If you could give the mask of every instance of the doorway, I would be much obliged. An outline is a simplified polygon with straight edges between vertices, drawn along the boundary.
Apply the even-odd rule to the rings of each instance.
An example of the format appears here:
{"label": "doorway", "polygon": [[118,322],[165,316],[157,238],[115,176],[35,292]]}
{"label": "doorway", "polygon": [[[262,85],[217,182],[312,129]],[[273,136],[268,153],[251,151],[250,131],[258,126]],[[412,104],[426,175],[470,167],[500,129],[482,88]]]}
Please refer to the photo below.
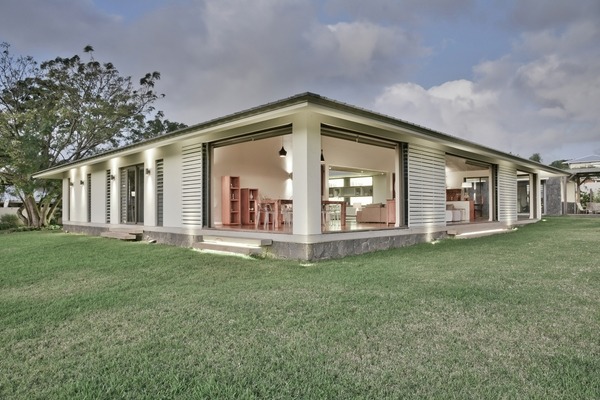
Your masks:
{"label": "doorway", "polygon": [[473,201],[473,207],[474,221],[486,221],[490,220],[490,204],[488,200],[490,189],[488,177],[476,177],[472,178],[468,177],[463,180],[468,184],[465,185],[468,198]]}
{"label": "doorway", "polygon": [[144,222],[144,164],[126,167],[121,169],[120,203],[121,209],[121,223],[138,224]]}
{"label": "doorway", "polygon": [[446,158],[446,223],[469,223],[489,221],[493,221],[495,213],[493,174],[494,169],[492,164],[485,162],[453,155],[447,153]]}

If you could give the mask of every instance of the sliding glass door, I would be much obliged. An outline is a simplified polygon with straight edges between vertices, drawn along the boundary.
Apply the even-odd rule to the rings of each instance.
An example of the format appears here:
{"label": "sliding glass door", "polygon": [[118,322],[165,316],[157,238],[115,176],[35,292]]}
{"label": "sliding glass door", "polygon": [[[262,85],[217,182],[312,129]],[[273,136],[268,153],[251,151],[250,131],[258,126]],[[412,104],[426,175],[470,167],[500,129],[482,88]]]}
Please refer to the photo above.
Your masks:
{"label": "sliding glass door", "polygon": [[144,167],[142,163],[138,165],[127,167],[121,169],[121,189],[120,193],[121,213],[121,223],[144,223]]}

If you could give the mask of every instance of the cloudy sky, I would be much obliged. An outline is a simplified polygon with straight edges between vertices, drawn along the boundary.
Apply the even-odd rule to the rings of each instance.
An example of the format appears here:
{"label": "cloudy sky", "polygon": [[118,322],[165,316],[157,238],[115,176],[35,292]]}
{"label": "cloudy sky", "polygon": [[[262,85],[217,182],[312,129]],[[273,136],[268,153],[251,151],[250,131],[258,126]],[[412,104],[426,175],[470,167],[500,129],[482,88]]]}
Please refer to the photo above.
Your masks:
{"label": "cloudy sky", "polygon": [[162,78],[156,90],[167,95],[158,105],[170,120],[193,124],[307,91],[405,120],[524,157],[539,152],[546,163],[600,153],[600,0],[3,0],[0,9],[0,42],[9,42],[13,54],[32,55],[39,61],[79,53],[88,43],[94,47],[96,60],[113,62],[122,74],[137,78],[150,71],[161,71]]}

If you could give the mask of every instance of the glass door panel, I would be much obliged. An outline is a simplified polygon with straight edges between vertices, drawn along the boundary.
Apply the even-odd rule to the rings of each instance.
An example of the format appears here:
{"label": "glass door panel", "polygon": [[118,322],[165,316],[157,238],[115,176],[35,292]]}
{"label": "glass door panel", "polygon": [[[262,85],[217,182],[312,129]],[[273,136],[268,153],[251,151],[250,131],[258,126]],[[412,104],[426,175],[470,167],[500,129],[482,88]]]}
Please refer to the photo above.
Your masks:
{"label": "glass door panel", "polygon": [[124,181],[121,185],[121,202],[124,214],[122,220],[125,223],[143,223],[144,207],[144,168],[143,164],[135,166],[127,167],[122,170],[121,177]]}

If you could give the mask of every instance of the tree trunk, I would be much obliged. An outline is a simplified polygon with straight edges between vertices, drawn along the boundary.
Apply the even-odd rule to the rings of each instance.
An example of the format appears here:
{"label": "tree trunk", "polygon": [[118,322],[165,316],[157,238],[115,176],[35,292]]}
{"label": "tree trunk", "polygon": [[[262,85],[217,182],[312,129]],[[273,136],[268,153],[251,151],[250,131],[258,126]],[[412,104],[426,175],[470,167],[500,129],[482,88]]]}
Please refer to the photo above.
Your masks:
{"label": "tree trunk", "polygon": [[37,203],[33,194],[20,193],[19,196],[22,202],[22,206],[18,209],[17,214],[25,226],[40,228],[49,226],[50,222],[62,200],[62,193],[53,193],[57,197],[55,198],[51,195],[47,195],[41,198]]}
{"label": "tree trunk", "polygon": [[25,209],[24,203],[18,208],[17,213],[17,215],[21,221],[22,221],[25,226],[29,226],[29,219],[23,214],[23,210]]}
{"label": "tree trunk", "polygon": [[28,227],[35,227],[40,228],[42,225],[42,221],[40,217],[40,214],[37,203],[32,195],[26,195],[23,199],[23,204],[27,213],[28,217]]}
{"label": "tree trunk", "polygon": [[53,202],[52,199],[48,200],[47,201],[45,208],[44,206],[44,212],[42,216],[41,214],[41,218],[43,222],[43,226],[49,226],[50,222],[54,215],[58,207],[58,206],[62,201],[62,195],[59,195]]}

